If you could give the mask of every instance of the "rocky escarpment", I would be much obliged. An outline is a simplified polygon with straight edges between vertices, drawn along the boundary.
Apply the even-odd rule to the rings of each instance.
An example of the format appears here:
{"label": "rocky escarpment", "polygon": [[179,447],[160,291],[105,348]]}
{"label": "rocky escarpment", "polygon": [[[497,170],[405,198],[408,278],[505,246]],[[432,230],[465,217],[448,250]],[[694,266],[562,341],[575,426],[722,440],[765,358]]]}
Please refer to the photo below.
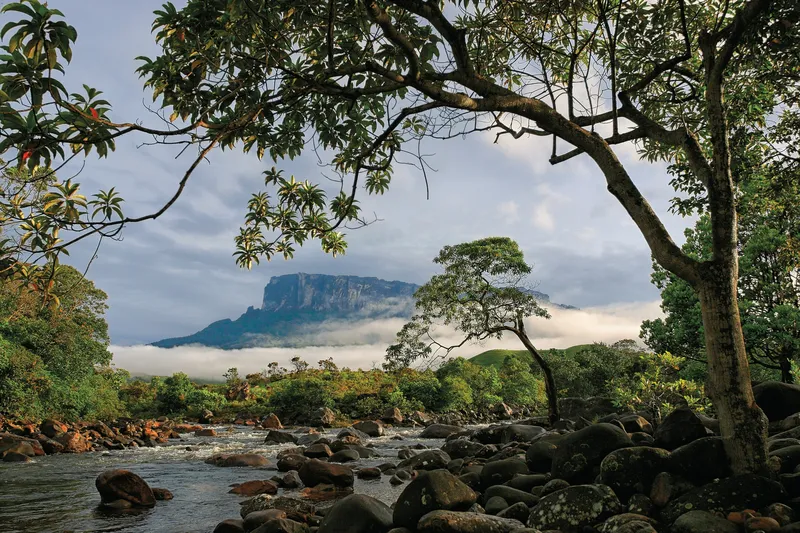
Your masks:
{"label": "rocky escarpment", "polygon": [[[359,337],[329,335],[331,331],[343,330],[342,323],[393,318],[410,319],[414,309],[414,294],[418,285],[399,281],[387,281],[372,277],[340,276],[300,273],[272,277],[264,290],[261,308],[250,307],[236,320],[226,319],[215,322],[200,331],[189,336],[165,339],[152,344],[161,347],[171,347],[194,344],[227,349],[255,347],[297,347],[315,345],[369,344],[383,340],[366,333]],[[544,305],[565,308],[572,307],[553,303],[545,293],[531,292]]]}

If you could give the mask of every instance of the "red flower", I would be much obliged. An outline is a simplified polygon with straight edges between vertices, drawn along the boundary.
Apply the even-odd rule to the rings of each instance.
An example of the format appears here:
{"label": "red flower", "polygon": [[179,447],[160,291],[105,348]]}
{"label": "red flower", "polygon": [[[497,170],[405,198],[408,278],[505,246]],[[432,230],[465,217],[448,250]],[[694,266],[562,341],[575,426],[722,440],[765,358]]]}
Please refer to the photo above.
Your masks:
{"label": "red flower", "polygon": [[99,117],[99,115],[96,109],[92,107],[90,107],[89,110],[94,119],[98,119]]}
{"label": "red flower", "polygon": [[22,155],[22,161],[24,162],[28,160],[26,159],[29,159],[32,153],[31,151],[25,151]]}

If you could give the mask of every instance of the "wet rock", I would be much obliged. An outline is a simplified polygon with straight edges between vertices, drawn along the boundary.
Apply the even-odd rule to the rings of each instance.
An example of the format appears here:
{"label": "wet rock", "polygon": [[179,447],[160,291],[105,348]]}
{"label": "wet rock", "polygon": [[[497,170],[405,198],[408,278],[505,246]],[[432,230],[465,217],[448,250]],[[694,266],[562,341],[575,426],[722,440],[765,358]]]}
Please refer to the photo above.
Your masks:
{"label": "wet rock", "polygon": [[[38,439],[42,449],[43,449],[46,454],[50,455],[59,453],[63,452],[64,448],[62,444],[55,440],[46,437],[43,435]],[[112,446],[107,446],[110,450],[114,444],[108,443]]]}
{"label": "wet rock", "polygon": [[770,439],[768,442],[768,451],[771,452],[776,451],[782,448],[796,445],[800,446],[800,439],[792,438],[782,438],[780,439]]}
{"label": "wet rock", "polygon": [[423,451],[418,454],[409,457],[400,462],[397,467],[398,469],[415,470],[433,470],[446,468],[451,459],[448,454],[441,450],[432,449]]}
{"label": "wet rock", "polygon": [[371,437],[378,437],[383,436],[384,432],[384,427],[382,422],[378,421],[361,421],[353,424],[353,428]]}
{"label": "wet rock", "polygon": [[559,446],[551,441],[540,440],[531,444],[526,451],[526,462],[531,472],[549,473],[552,468],[553,459]]}
{"label": "wet rock", "polygon": [[530,507],[534,506],[539,500],[539,498],[530,493],[507,486],[503,485],[495,485],[487,488],[483,494],[483,499],[488,503],[488,499],[495,497],[500,497],[510,505],[521,502]]}
{"label": "wet rock", "polygon": [[509,503],[506,500],[499,496],[492,496],[486,500],[484,507],[486,513],[491,515],[495,515],[509,507]]}
{"label": "wet rock", "polygon": [[549,481],[549,474],[528,474],[526,475],[518,475],[505,483],[508,486],[526,492],[530,492],[534,487],[538,487],[543,485]]}
{"label": "wet rock", "polygon": [[153,495],[157,501],[166,501],[171,500],[175,497],[168,489],[162,488],[152,488]]}
{"label": "wet rock", "polygon": [[552,529],[567,532],[580,531],[582,527],[596,523],[611,515],[619,513],[622,509],[622,505],[612,490],[604,485],[579,485],[569,487],[544,496],[531,511],[528,522],[528,526],[544,530]]}
{"label": "wet rock", "polygon": [[328,511],[319,527],[318,533],[385,533],[393,527],[392,511],[388,506],[376,499],[365,495],[353,494],[338,501]]}
{"label": "wet rock", "polygon": [[277,494],[278,488],[275,484],[267,480],[252,480],[237,485],[228,492],[231,493],[246,496],[255,496],[261,494],[268,494],[272,495]]}
{"label": "wet rock", "polygon": [[313,444],[323,439],[321,435],[314,433],[310,433],[302,435],[297,439],[296,443],[301,446],[308,446]]}
{"label": "wet rock", "polygon": [[654,435],[655,439],[655,445],[668,450],[672,450],[698,439],[708,436],[706,429],[702,422],[696,414],[688,408],[678,408],[670,413],[662,422],[658,427]]}
{"label": "wet rock", "polygon": [[513,456],[512,458],[489,462],[484,465],[480,475],[481,481],[481,485],[484,489],[494,485],[502,484],[508,481],[517,475],[530,474],[526,462]]}
{"label": "wet rock", "polygon": [[126,470],[111,470],[101,473],[96,479],[95,484],[101,498],[101,503],[105,505],[113,505],[121,501],[129,504],[121,506],[153,507],[156,501],[152,490],[142,478],[134,473]]}
{"label": "wet rock", "polygon": [[251,533],[309,533],[309,528],[307,524],[295,521],[288,518],[280,518],[270,520],[261,525]]}
{"label": "wet rock", "polygon": [[773,381],[763,382],[753,387],[753,391],[756,402],[765,414],[770,422],[780,421],[795,413],[800,412],[800,386],[791,384]]}
{"label": "wet rock", "polygon": [[304,450],[303,455],[309,458],[313,458],[317,459],[322,458],[328,458],[334,454],[328,445],[323,443],[317,443],[308,447]]}
{"label": "wet rock", "polygon": [[302,482],[297,471],[295,470],[290,470],[284,474],[281,478],[280,482],[281,486],[288,489],[297,488],[301,486]]}
{"label": "wet rock", "polygon": [[87,440],[85,436],[78,432],[70,431],[59,435],[54,440],[60,443],[63,447],[62,453],[85,453],[92,450],[92,444]]}
{"label": "wet rock", "polygon": [[205,463],[221,467],[264,467],[270,464],[269,460],[262,455],[250,453],[244,454],[215,454],[205,460]]}
{"label": "wet rock", "polygon": [[440,448],[453,459],[471,457],[482,457],[488,448],[484,444],[463,438],[459,438],[455,439],[449,440]]}
{"label": "wet rock", "polygon": [[721,437],[703,437],[673,450],[670,459],[670,471],[698,485],[708,483],[715,479],[727,477],[732,473],[723,442]]}
{"label": "wet rock", "polygon": [[23,455],[27,457],[33,457],[36,455],[35,450],[33,446],[30,441],[22,440],[18,440],[20,441],[12,442],[10,446],[5,448],[4,450],[0,451],[0,455],[6,454],[10,454]]}
{"label": "wet rock", "polygon": [[297,437],[287,432],[274,430],[270,430],[267,435],[264,441],[265,444],[281,444],[290,443],[297,444]]}
{"label": "wet rock", "polygon": [[29,455],[10,450],[6,452],[2,455],[2,461],[10,463],[15,462],[30,462],[31,460]]}
{"label": "wet rock", "polygon": [[227,519],[217,524],[217,525],[213,531],[213,533],[245,533],[244,521],[236,519]]}
{"label": "wet rock", "polygon": [[270,413],[270,414],[263,418],[261,422],[261,427],[266,429],[270,429],[277,430],[283,429],[283,426],[279,418],[274,413]]}
{"label": "wet rock", "polygon": [[530,512],[529,507],[522,502],[518,502],[498,512],[496,516],[516,520],[522,523],[526,522]]}
{"label": "wet rock", "polygon": [[627,509],[629,513],[631,513],[649,516],[653,513],[654,506],[649,497],[643,494],[634,494],[629,499]]}
{"label": "wet rock", "polygon": [[483,514],[437,510],[429,513],[422,517],[417,525],[416,532],[421,533],[510,533],[524,527],[522,523],[516,520]]}
{"label": "wet rock", "polygon": [[338,463],[342,463],[356,461],[360,459],[358,451],[351,449],[344,449],[335,453],[329,458],[329,462]]}
{"label": "wet rock", "polygon": [[604,423],[598,423],[577,431],[566,436],[561,440],[553,458],[553,462],[551,472],[554,478],[558,478],[573,482],[590,481],[594,479],[596,472],[605,456],[615,450],[631,446],[632,442],[625,431],[615,425]]}
{"label": "wet rock", "polygon": [[781,484],[766,478],[751,474],[745,474],[724,479],[692,490],[668,503],[661,513],[662,520],[670,524],[687,511],[692,510],[727,513],[743,509],[758,509],[774,503],[780,503],[787,499],[787,495]]}
{"label": "wet rock", "polygon": [[423,472],[406,487],[400,495],[396,502],[393,514],[394,525],[414,529],[421,518],[426,514],[434,510],[467,511],[477,500],[477,494],[469,487],[446,470],[435,470],[428,472]]}
{"label": "wet rock", "polygon": [[352,487],[354,482],[354,475],[352,469],[343,465],[327,463],[316,459],[310,459],[302,464],[298,471],[299,476],[305,486],[312,487],[321,484],[329,484],[338,487]]}
{"label": "wet rock", "polygon": [[309,459],[303,455],[292,453],[278,456],[277,467],[280,472],[287,472],[293,470],[297,470]]}
{"label": "wet rock", "polygon": [[739,533],[739,527],[729,521],[706,511],[698,510],[693,510],[682,515],[677,518],[671,528],[671,533]]}
{"label": "wet rock", "polygon": [[400,410],[396,407],[391,407],[384,411],[380,418],[383,422],[391,424],[399,424],[403,422],[404,418]]}
{"label": "wet rock", "polygon": [[463,431],[463,428],[458,426],[443,424],[431,424],[424,429],[418,437],[423,438],[443,439],[453,434]]}
{"label": "wet rock", "polygon": [[33,451],[35,456],[45,456],[45,451],[38,440],[23,437],[9,433],[0,433],[0,454],[6,451],[11,450],[21,453],[17,447],[22,443],[28,444]]}
{"label": "wet rock", "polygon": [[295,520],[304,521],[310,516],[316,514],[316,507],[312,504],[303,500],[283,496],[273,497],[269,495],[259,495],[245,502],[240,510],[240,514],[243,518],[247,518],[252,512],[271,510],[280,510],[286,513],[287,516]]}
{"label": "wet rock", "polygon": [[568,487],[570,486],[570,483],[562,479],[552,479],[542,486],[542,490],[538,497],[542,497]]}
{"label": "wet rock", "polygon": [[195,430],[194,435],[198,437],[213,437],[217,436],[217,435],[216,431],[212,428],[202,428],[204,429]]}
{"label": "wet rock", "polygon": [[626,502],[635,493],[649,494],[653,480],[660,473],[668,469],[670,458],[670,452],[661,448],[639,447],[617,449],[609,454],[602,460],[600,467],[600,483],[608,485],[622,501]]}
{"label": "wet rock", "polygon": [[358,470],[357,473],[357,478],[367,480],[374,479],[380,479],[382,475],[381,469],[374,467],[366,467]]}
{"label": "wet rock", "polygon": [[43,421],[40,425],[40,432],[50,439],[52,439],[61,434],[66,433],[68,429],[67,425],[55,420],[49,419]]}
{"label": "wet rock", "polygon": [[745,529],[748,533],[763,532],[770,532],[779,531],[781,528],[780,524],[774,519],[769,517],[755,516],[747,519],[745,523]]}
{"label": "wet rock", "polygon": [[249,513],[244,519],[244,527],[245,531],[250,531],[254,530],[263,524],[272,520],[287,518],[286,512],[280,509],[269,509],[267,510],[257,511]]}

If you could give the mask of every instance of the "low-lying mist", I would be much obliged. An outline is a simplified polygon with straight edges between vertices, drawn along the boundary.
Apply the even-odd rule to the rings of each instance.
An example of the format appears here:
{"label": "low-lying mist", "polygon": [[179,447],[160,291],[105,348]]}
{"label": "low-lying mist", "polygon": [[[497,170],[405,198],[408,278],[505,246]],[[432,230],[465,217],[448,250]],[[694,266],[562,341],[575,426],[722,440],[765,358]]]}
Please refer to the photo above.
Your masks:
{"label": "low-lying mist", "polygon": [[[311,346],[299,348],[256,348],[225,350],[200,346],[185,346],[166,349],[143,345],[111,347],[116,367],[126,369],[133,374],[166,375],[181,371],[195,378],[219,379],[228,368],[237,367],[242,375],[261,371],[272,361],[288,368],[291,358],[299,356],[312,365],[331,357],[339,367],[367,369],[380,366],[383,361],[386,347],[394,341],[395,335],[404,323],[404,319],[384,319],[379,320],[351,322],[329,321],[301,336]],[[571,310],[550,307],[551,319],[529,319],[525,326],[538,349],[565,348],[578,344],[597,342],[612,343],[621,339],[637,339],[642,320],[662,316],[658,301]],[[520,342],[511,336],[477,345],[466,346],[453,352],[452,356],[470,357],[485,350],[498,348],[521,349]],[[454,344],[461,340],[456,331],[440,329],[437,337]]]}

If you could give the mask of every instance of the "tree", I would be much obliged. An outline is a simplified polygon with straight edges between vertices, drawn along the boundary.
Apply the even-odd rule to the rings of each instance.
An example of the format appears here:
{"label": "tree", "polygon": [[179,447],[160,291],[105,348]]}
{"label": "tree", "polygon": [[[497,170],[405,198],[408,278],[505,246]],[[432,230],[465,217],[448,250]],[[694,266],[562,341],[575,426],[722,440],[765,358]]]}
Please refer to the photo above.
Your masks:
{"label": "tree", "polygon": [[[313,238],[332,254],[345,252],[344,227],[365,224],[356,197],[363,186],[369,194],[381,194],[389,188],[393,166],[405,158],[421,159],[420,140],[489,131],[515,139],[552,135],[554,165],[584,154],[596,163],[609,188],[639,229],[659,265],[689,283],[700,299],[709,369],[709,387],[729,457],[735,473],[767,471],[766,420],[754,401],[738,305],[737,190],[740,179],[731,169],[738,149],[731,141],[733,132],[769,129],[768,117],[780,116],[797,104],[798,7],[796,0],[661,0],[536,1],[532,0],[448,0],[439,4],[423,0],[328,0],[192,0],[180,11],[168,3],[156,15],[154,30],[162,51],[156,58],[143,58],[139,71],[160,105],[179,125],[161,130],[110,120],[110,108],[94,89],[70,94],[54,76],[70,58],[76,30],[57,19],[61,14],[34,0],[4,6],[23,17],[4,26],[3,36],[13,30],[4,57],[0,155],[29,167],[59,161],[85,151],[106,155],[119,135],[143,133],[198,152],[178,183],[175,194],[153,213],[123,218],[114,208],[112,190],[102,193],[92,213],[69,198],[74,194],[55,191],[53,207],[29,214],[3,201],[4,215],[26,225],[27,242],[7,255],[22,273],[28,251],[56,254],[77,239],[93,235],[116,235],[124,224],[156,218],[176,202],[196,166],[216,148],[238,147],[275,160],[298,156],[311,146],[327,156],[342,185],[330,198],[317,182],[284,177],[276,168],[265,173],[265,189],[251,198],[244,225],[236,239],[236,261],[245,268],[276,255],[291,257],[295,247]],[[634,142],[648,159],[669,162],[675,188],[686,190],[712,221],[710,260],[693,259],[676,244],[617,156],[614,146]],[[81,233],[65,243],[50,238],[64,225]]]}
{"label": "tree", "polygon": [[[446,357],[454,350],[472,342],[480,342],[490,338],[501,339],[504,333],[511,333],[519,339],[545,377],[549,416],[552,422],[559,420],[557,393],[551,368],[535,347],[526,332],[524,320],[533,316],[549,318],[549,314],[522,284],[531,270],[516,242],[506,237],[491,237],[457,245],[444,247],[433,261],[444,267],[444,273],[435,275],[415,292],[416,314],[397,334],[397,342],[387,349],[386,359],[390,368],[404,367],[419,359]],[[449,326],[465,335],[461,341],[450,343],[442,339],[437,340],[436,325]]]}

